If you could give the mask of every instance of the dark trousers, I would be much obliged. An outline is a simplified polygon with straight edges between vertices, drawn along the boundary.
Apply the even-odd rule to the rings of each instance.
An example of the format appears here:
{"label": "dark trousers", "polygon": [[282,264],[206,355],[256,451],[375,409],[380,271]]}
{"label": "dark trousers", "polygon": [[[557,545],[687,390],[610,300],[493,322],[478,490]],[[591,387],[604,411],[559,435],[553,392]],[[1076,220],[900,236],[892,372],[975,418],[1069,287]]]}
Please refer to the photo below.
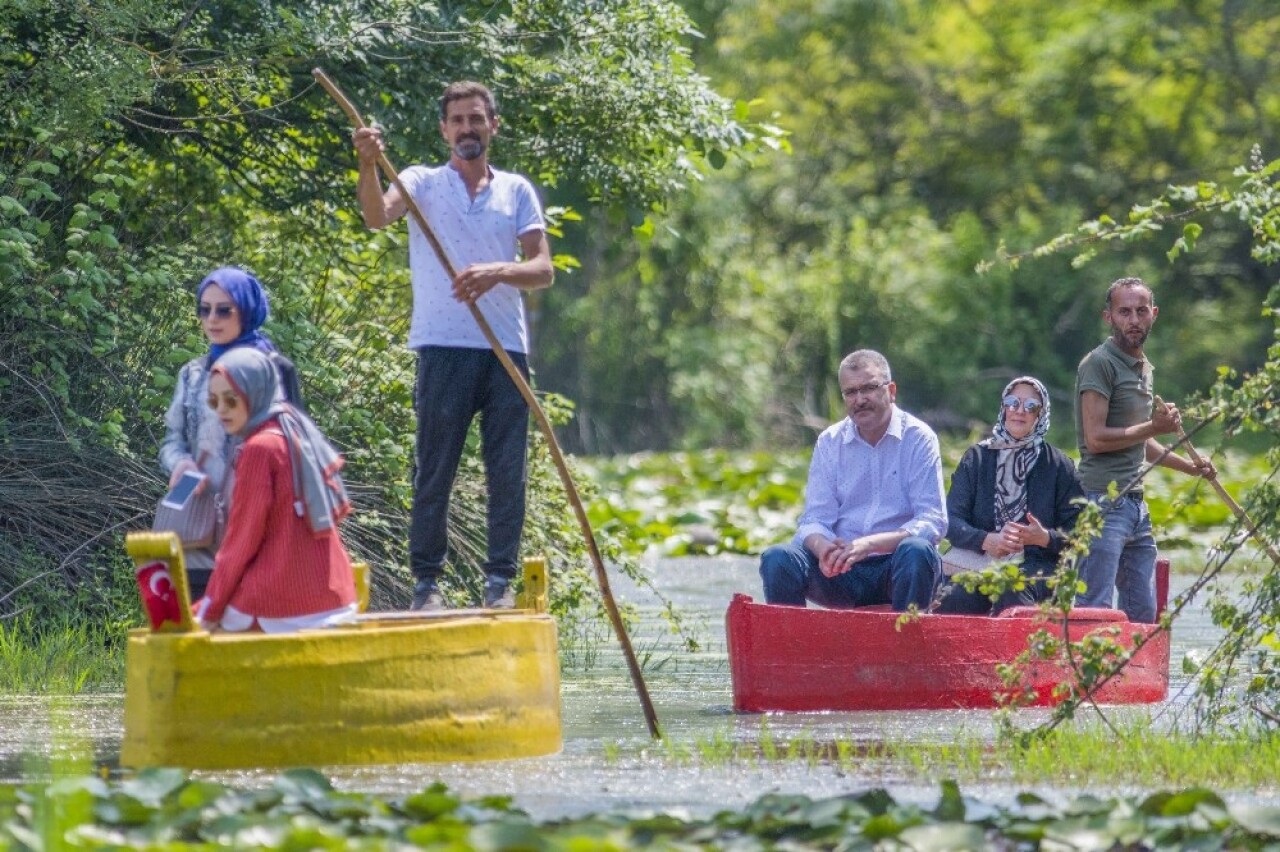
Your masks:
{"label": "dark trousers", "polygon": [[[417,417],[416,464],[410,531],[410,566],[415,579],[439,580],[446,556],[450,496],[472,419],[479,413],[482,458],[485,470],[487,494],[487,559],[484,566],[487,577],[509,581],[514,575],[525,514],[526,458],[529,410],[526,402],[494,353],[490,350],[430,346],[419,349],[415,399]],[[507,352],[524,376],[528,376],[527,357],[521,353]]]}
{"label": "dark trousers", "polygon": [[913,602],[921,612],[927,611],[941,573],[941,561],[937,549],[923,537],[912,536],[903,540],[892,554],[872,556],[856,564],[847,572],[828,579],[821,573],[816,556],[802,545],[792,543],[770,547],[762,555],[760,569],[767,603],[804,606],[807,599],[829,608],[843,608],[890,603],[895,611],[905,611]]}

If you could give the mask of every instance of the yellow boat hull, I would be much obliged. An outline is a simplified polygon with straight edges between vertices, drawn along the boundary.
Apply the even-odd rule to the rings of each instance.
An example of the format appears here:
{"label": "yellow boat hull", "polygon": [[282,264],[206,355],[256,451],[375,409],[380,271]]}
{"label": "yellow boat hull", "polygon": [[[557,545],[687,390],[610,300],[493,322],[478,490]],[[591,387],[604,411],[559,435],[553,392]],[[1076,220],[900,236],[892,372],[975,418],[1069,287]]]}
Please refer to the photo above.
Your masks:
{"label": "yellow boat hull", "polygon": [[130,767],[167,766],[202,769],[485,760],[547,755],[561,749],[559,670],[554,619],[536,611],[457,610],[438,613],[369,615],[349,626],[276,635],[134,630],[128,639],[124,739],[120,763]]}

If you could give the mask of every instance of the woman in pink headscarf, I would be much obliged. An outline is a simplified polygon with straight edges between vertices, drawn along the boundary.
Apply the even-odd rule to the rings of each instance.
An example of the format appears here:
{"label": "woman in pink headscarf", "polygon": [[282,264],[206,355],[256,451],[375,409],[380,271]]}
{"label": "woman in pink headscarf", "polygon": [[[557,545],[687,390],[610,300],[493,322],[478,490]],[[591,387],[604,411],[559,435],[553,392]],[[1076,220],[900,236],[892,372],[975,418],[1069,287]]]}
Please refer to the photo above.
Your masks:
{"label": "woman in pink headscarf", "polygon": [[277,372],[265,354],[244,346],[227,352],[213,367],[208,384],[208,403],[226,432],[243,440],[236,455],[234,497],[226,531],[204,599],[198,602],[196,616],[210,630],[278,632],[336,624],[352,619],[358,608],[351,563],[337,530],[351,508],[340,473],[343,461],[309,417],[277,397]]}

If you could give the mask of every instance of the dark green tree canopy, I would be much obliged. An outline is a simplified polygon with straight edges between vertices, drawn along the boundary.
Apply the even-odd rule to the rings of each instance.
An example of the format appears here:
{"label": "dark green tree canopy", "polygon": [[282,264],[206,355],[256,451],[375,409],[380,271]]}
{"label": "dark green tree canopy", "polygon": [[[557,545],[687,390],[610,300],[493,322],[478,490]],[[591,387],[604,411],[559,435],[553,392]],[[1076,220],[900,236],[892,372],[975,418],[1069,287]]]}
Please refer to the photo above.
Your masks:
{"label": "dark green tree canopy", "polygon": [[714,92],[689,59],[691,24],[676,4],[662,0],[548,0],[536,3],[300,2],[184,4],[154,0],[112,0],[106,3],[34,2],[10,5],[0,35],[0,113],[14,130],[40,128],[87,145],[127,144],[155,158],[204,167],[180,178],[173,194],[240,192],[245,198],[281,209],[320,198],[345,200],[352,158],[344,120],[313,82],[310,69],[321,65],[387,129],[389,148],[407,163],[444,158],[435,100],[447,81],[480,79],[497,93],[504,127],[501,157],[505,167],[527,173],[548,188],[564,186],[585,198],[644,206],[697,179],[708,155],[719,161],[751,142],[755,131],[736,119],[732,104]]}
{"label": "dark green tree canopy", "polygon": [[[1122,222],[1135,198],[1159,196],[1168,185],[1226,178],[1257,143],[1268,159],[1280,151],[1280,103],[1273,94],[1280,79],[1280,17],[1266,0],[1088,0],[1056,5],[1037,0],[947,3],[930,0],[783,0],[767,3],[689,0],[690,14],[709,38],[695,47],[699,66],[728,93],[787,130],[791,155],[738,164],[682,196],[643,244],[622,229],[581,235],[587,274],[548,294],[544,333],[550,381],[578,400],[581,446],[594,451],[811,441],[811,424],[840,414],[833,369],[844,353],[866,345],[885,351],[893,364],[904,405],[948,432],[990,428],[990,400],[1014,374],[1036,373],[1068,412],[1077,363],[1106,333],[1100,318],[1101,294],[1114,278],[1136,274],[1152,282],[1162,314],[1150,345],[1162,395],[1178,400],[1211,386],[1218,367],[1257,368],[1273,329],[1258,309],[1275,276],[1251,255],[1247,232],[1208,228],[1195,255],[1170,263],[1157,243],[1098,244],[1094,262],[1083,268],[1064,255],[1042,257],[1034,264],[974,271],[984,260],[1029,248],[1102,213]],[[626,386],[611,380],[627,363],[644,365]],[[600,319],[615,310],[636,320],[602,329]],[[1058,422],[1055,439],[1072,446],[1071,419]]]}

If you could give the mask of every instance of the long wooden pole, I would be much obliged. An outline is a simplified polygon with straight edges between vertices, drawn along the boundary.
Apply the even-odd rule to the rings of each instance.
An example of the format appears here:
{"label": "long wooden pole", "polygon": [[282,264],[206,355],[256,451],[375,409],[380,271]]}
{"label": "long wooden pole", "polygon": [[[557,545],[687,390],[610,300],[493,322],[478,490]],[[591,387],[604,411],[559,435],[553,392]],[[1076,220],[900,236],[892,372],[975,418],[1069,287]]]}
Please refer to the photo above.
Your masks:
{"label": "long wooden pole", "polygon": [[[592,560],[605,608],[622,648],[632,680],[640,699],[648,728],[652,738],[661,739],[657,717],[628,634],[612,594],[608,577],[594,534],[578,491],[548,418],[524,377],[504,349],[483,314],[475,303],[469,303],[470,311],[489,344],[533,413],[545,438],[554,463],[585,539]],[[398,173],[385,155],[379,152],[378,165],[400,193],[408,209],[435,252],[450,279],[456,278],[457,271],[414,199],[399,180]],[[316,80],[330,95],[358,129],[366,126],[360,113],[345,95],[319,67],[312,72]]]}
{"label": "long wooden pole", "polygon": [[[1276,564],[1280,567],[1280,553],[1261,533],[1240,505],[1236,502],[1216,477],[1209,481],[1219,495],[1254,539],[1268,554]],[[1185,447],[1193,462],[1199,466],[1204,465],[1204,459],[1190,442],[1180,425],[1178,431],[1180,441]]]}

